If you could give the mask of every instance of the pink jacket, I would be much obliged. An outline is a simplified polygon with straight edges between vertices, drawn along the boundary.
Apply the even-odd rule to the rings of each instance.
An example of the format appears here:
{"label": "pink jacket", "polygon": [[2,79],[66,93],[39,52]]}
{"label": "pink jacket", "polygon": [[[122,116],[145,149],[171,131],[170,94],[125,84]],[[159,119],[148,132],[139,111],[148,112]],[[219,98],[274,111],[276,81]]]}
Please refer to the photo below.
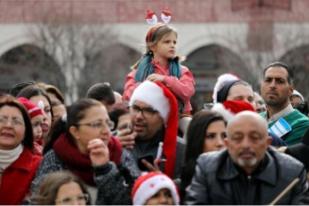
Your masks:
{"label": "pink jacket", "polygon": [[[155,63],[154,62],[154,67],[155,73],[165,75],[163,82],[176,96],[184,102],[184,112],[185,114],[189,114],[192,109],[190,102],[190,98],[194,95],[195,91],[194,84],[195,86],[194,78],[190,70],[186,67],[182,65],[181,68],[181,76],[178,80],[178,78],[173,76],[169,76],[169,73],[168,68],[164,68],[159,65]],[[123,99],[127,101],[129,101],[130,98],[134,90],[139,84],[140,83],[135,81],[135,75],[137,71],[138,70],[134,69],[127,75],[124,88]]]}

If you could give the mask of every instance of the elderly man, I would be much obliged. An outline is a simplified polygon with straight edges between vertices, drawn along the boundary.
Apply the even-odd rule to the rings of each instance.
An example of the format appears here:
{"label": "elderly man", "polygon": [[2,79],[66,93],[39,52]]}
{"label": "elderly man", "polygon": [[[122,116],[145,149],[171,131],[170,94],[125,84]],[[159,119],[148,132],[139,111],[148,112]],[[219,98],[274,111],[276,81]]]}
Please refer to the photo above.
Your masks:
{"label": "elderly man", "polygon": [[299,204],[307,188],[306,175],[303,164],[293,158],[275,151],[268,147],[271,141],[267,132],[267,123],[259,114],[249,111],[244,111],[236,115],[234,119],[229,122],[227,128],[227,137],[225,141],[227,149],[221,152],[207,153],[200,156],[197,161],[195,175],[190,186],[187,191],[187,204],[218,204],[216,205],[225,204],[269,204],[292,182],[299,177],[299,182],[284,196],[279,200],[278,204]]}
{"label": "elderly man", "polygon": [[290,102],[290,97],[293,91],[293,85],[291,69],[285,64],[280,62],[275,62],[265,67],[263,74],[263,81],[261,85],[261,94],[265,102],[267,107],[267,111],[261,114],[268,122],[269,131],[270,135],[276,138],[280,138],[285,141],[286,145],[292,145],[300,142],[302,137],[306,131],[309,126],[309,119],[299,111],[293,108]]}
{"label": "elderly man", "polygon": [[119,134],[119,138],[124,148],[128,148],[131,153],[138,164],[141,170],[146,170],[150,168],[148,163],[155,164],[154,160],[160,161],[164,173],[173,178],[179,177],[180,175],[185,149],[183,140],[177,137],[178,123],[178,113],[177,100],[170,90],[162,84],[157,82],[145,81],[138,86],[134,91],[129,102],[133,126],[133,131],[126,130]]}

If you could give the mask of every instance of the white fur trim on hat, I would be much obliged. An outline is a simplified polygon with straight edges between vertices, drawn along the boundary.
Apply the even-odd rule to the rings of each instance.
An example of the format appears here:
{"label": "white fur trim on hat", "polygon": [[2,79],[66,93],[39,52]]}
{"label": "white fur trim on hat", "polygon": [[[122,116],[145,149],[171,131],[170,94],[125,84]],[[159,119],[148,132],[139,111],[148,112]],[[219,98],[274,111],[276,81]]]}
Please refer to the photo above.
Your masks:
{"label": "white fur trim on hat", "polygon": [[220,90],[221,89],[222,89],[225,84],[230,81],[238,80],[240,79],[236,76],[230,73],[226,73],[224,74],[223,74],[218,77],[214,87],[213,92],[212,99],[213,97],[213,103],[217,103],[217,95]]}
{"label": "white fur trim on hat", "polygon": [[216,103],[216,105],[215,103],[211,109],[211,111],[217,112],[218,113],[223,116],[224,119],[228,122],[234,118],[235,114],[230,111],[227,109],[225,107],[222,103]]}
{"label": "white fur trim on hat", "polygon": [[292,95],[292,96],[296,96],[300,97],[303,102],[304,102],[304,98],[302,94],[296,90],[294,88]]}
{"label": "white fur trim on hat", "polygon": [[144,180],[135,193],[133,199],[133,204],[136,205],[144,205],[147,201],[150,198],[162,189],[166,188],[170,191],[175,204],[176,205],[180,204],[179,203],[179,197],[177,193],[177,190],[175,185],[171,179],[165,175],[161,174],[156,175]]}
{"label": "white fur trim on hat", "polygon": [[163,118],[165,125],[167,122],[170,109],[170,105],[168,100],[165,96],[160,86],[159,87],[156,83],[149,81],[145,81],[139,85],[134,91],[130,100],[129,105],[130,106],[132,106],[136,100],[141,101],[149,105],[154,109],[158,111],[160,115]]}

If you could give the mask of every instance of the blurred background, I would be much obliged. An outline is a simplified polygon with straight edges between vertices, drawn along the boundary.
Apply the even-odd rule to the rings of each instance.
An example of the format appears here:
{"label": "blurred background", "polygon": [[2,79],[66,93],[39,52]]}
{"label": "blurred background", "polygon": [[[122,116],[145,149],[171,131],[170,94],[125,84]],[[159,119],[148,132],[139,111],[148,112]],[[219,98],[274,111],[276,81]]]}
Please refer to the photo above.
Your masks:
{"label": "blurred background", "polygon": [[217,77],[221,74],[227,72],[233,73],[246,80],[258,91],[263,69],[268,63],[277,60],[282,60],[294,68],[295,87],[308,99],[309,95],[308,83],[305,79],[309,69],[309,0],[303,0],[0,0],[0,91],[6,91],[17,83],[28,81],[41,81],[55,85],[61,89],[69,102],[85,95],[87,88],[94,83],[109,81],[115,90],[122,92],[126,74],[130,71],[130,66],[136,62],[144,52],[144,39],[149,26],[145,21],[145,14],[147,9],[152,9],[158,16],[163,9],[168,7],[172,13],[172,19],[170,24],[178,30],[178,54],[185,57],[183,64],[187,65],[193,73],[196,81],[196,93],[192,100],[193,104],[200,105],[211,100],[211,93]]}

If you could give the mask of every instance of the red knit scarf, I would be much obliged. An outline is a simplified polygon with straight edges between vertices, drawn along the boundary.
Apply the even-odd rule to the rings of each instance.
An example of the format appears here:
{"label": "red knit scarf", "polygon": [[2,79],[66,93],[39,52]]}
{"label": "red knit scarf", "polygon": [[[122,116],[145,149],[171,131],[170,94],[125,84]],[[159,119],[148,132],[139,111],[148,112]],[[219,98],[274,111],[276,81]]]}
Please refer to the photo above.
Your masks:
{"label": "red knit scarf", "polygon": [[[69,141],[65,134],[62,134],[56,141],[53,146],[53,148],[56,154],[64,163],[70,171],[82,179],[85,183],[93,186],[95,185],[94,180],[94,174],[92,165],[89,156],[81,153],[77,147]],[[111,137],[108,146],[110,153],[110,160],[118,164],[120,163],[121,159],[122,149],[119,140],[114,137]]]}

